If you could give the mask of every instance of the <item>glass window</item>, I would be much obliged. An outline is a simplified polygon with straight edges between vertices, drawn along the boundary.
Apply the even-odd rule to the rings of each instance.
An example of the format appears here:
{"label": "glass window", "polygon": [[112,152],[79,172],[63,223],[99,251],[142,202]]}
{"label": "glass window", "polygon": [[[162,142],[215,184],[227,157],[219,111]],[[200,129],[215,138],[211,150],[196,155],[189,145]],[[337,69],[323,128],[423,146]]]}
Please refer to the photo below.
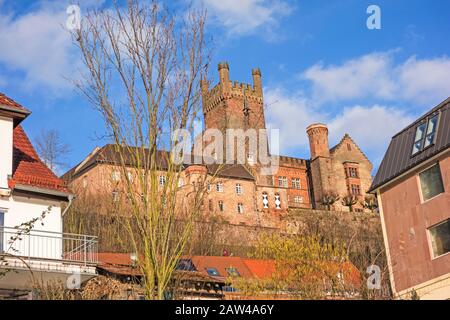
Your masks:
{"label": "glass window", "polygon": [[209,211],[213,211],[213,203],[211,199],[209,199],[208,202],[208,207]]}
{"label": "glass window", "polygon": [[423,200],[425,201],[432,198],[437,195],[444,192],[444,188],[439,164],[437,164],[424,171],[419,174],[421,188]]}
{"label": "glass window", "polygon": [[112,198],[114,202],[118,202],[119,200],[119,192],[117,191],[113,191],[112,194]]}
{"label": "glass window", "polygon": [[220,182],[216,184],[216,191],[219,192],[223,192],[223,184]]}
{"label": "glass window", "polygon": [[207,274],[211,276],[220,276],[220,274],[216,268],[208,267],[207,269],[206,267]]}
{"label": "glass window", "polygon": [[241,193],[242,195],[242,188],[241,184],[237,183],[239,184],[236,184],[236,194],[240,195]]}
{"label": "glass window", "polygon": [[278,179],[278,186],[281,187],[287,187],[287,177],[283,176],[279,176]]}
{"label": "glass window", "polygon": [[413,149],[412,153],[413,155],[421,151],[425,148],[433,144],[435,140],[435,135],[436,135],[438,119],[439,115],[432,116],[426,121],[418,125],[416,129],[414,140]]}
{"label": "glass window", "polygon": [[352,184],[351,187],[351,194],[354,195],[360,195],[361,191],[360,193],[360,186],[358,185]]}
{"label": "glass window", "polygon": [[222,211],[223,213],[224,209],[224,205],[223,201],[219,200],[218,203],[219,211]]}
{"label": "glass window", "polygon": [[193,262],[191,259],[179,259],[176,268],[176,270],[191,271],[197,271]]}
{"label": "glass window", "polygon": [[112,180],[115,181],[115,182],[120,181],[120,172],[118,171],[113,171],[112,174]]}
{"label": "glass window", "polygon": [[303,198],[300,196],[295,196],[294,198],[294,202],[297,203],[302,203],[303,202]]}
{"label": "glass window", "polygon": [[229,276],[231,276],[240,277],[240,273],[238,271],[235,267],[230,267],[225,269],[227,272]]}
{"label": "glass window", "polygon": [[133,177],[134,179],[132,172],[128,171],[127,174],[127,176],[130,182],[133,182]]}
{"label": "glass window", "polygon": [[357,168],[351,167],[349,167],[348,170],[348,177],[355,178],[359,177],[358,176],[358,173]]}
{"label": "glass window", "polygon": [[424,144],[424,148],[428,147],[429,146],[434,143],[434,140],[437,127],[438,116],[437,115],[433,117],[428,121],[427,131]]}
{"label": "glass window", "polygon": [[300,183],[300,178],[292,178],[292,188],[296,189],[300,189],[301,188]]}
{"label": "glass window", "polygon": [[244,214],[244,207],[242,203],[238,203],[237,208],[238,213],[242,214],[243,212]]}
{"label": "glass window", "polygon": [[166,177],[164,176],[160,176],[159,178],[159,182],[160,186],[164,186],[166,182]]}
{"label": "glass window", "polygon": [[431,240],[431,244],[433,252],[433,257],[437,257],[450,252],[450,219],[449,219],[429,229],[430,236]]}

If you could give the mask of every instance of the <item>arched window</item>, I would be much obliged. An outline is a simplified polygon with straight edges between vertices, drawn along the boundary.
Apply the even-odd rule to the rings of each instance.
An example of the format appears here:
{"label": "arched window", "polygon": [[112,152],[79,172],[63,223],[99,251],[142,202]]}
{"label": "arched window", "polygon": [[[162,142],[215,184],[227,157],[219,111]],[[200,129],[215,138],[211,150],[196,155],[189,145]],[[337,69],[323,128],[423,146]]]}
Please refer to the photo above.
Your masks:
{"label": "arched window", "polygon": [[268,196],[266,192],[263,192],[262,197],[263,208],[265,209],[269,208],[269,203]]}
{"label": "arched window", "polygon": [[275,195],[275,208],[277,209],[281,209],[281,203],[280,196],[277,192]]}

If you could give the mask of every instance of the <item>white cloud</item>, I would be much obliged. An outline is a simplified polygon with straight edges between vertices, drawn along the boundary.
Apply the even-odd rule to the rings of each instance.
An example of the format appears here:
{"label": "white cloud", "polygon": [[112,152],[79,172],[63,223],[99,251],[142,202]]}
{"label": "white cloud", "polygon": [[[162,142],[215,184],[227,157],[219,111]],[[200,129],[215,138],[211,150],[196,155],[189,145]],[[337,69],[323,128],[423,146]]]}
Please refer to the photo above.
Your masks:
{"label": "white cloud", "polygon": [[446,57],[424,60],[419,60],[415,57],[411,57],[402,65],[398,68],[399,76],[399,80],[402,85],[401,94],[407,99],[414,99],[420,102],[427,102],[431,100],[435,102],[438,102],[450,96],[449,73],[450,75],[450,58]]}
{"label": "white cloud", "polygon": [[338,66],[325,66],[322,64],[317,64],[308,69],[303,73],[302,78],[311,81],[313,85],[313,93],[316,98],[326,101],[340,99],[348,99],[375,95],[384,98],[392,97],[395,89],[395,84],[391,77],[390,71],[391,67],[391,59],[390,54],[382,53],[374,53],[355,59],[349,60]]}
{"label": "white cloud", "polygon": [[301,78],[311,82],[313,95],[319,102],[358,99],[370,97],[387,101],[415,101],[421,103],[437,103],[450,95],[450,89],[448,85],[448,75],[450,71],[450,58],[444,57],[433,59],[419,59],[411,57],[402,63],[395,64],[393,59],[394,51],[383,53],[373,53],[349,60],[339,65],[332,65],[326,66],[321,63],[314,65],[301,74]]}
{"label": "white cloud", "polygon": [[376,167],[380,163],[391,137],[397,132],[413,121],[412,117],[404,111],[396,108],[382,105],[365,106],[359,105],[344,108],[340,113],[333,115],[326,113],[323,108],[316,108],[312,100],[301,94],[290,95],[281,89],[265,89],[265,99],[268,104],[266,111],[268,127],[280,129],[280,153],[285,154],[300,154],[305,157],[309,157],[309,144],[306,132],[306,126],[318,122],[326,123],[329,129],[329,139],[330,147],[339,142],[345,133],[349,134],[373,162]]}
{"label": "white cloud", "polygon": [[72,46],[70,37],[68,33],[64,28],[67,17],[65,10],[60,10],[56,11],[48,8],[41,8],[37,10],[23,15],[16,16],[12,14],[0,14],[0,43],[2,43],[2,47],[0,51],[0,63],[9,70],[19,71],[24,74],[24,80],[21,84],[27,86],[43,85],[56,90],[67,87],[69,84],[62,76],[70,76],[73,71],[77,61],[76,55]]}
{"label": "white cloud", "polygon": [[198,0],[197,3],[205,6],[208,11],[210,20],[222,26],[229,35],[240,35],[251,34],[258,30],[263,29],[267,32],[264,36],[270,36],[272,28],[276,26],[281,18],[288,15],[292,12],[293,8],[289,5],[287,1],[281,0]]}
{"label": "white cloud", "polygon": [[414,120],[413,117],[402,110],[395,108],[381,105],[365,106],[356,105],[351,107],[344,108],[342,112],[328,121],[328,125],[330,137],[330,142],[335,143],[347,132],[363,150],[368,154],[375,165],[379,164],[393,135],[400,131]]}
{"label": "white cloud", "polygon": [[285,153],[289,153],[307,150],[308,146],[308,140],[305,129],[310,124],[316,122],[322,122],[326,120],[326,116],[317,112],[312,108],[310,103],[307,98],[300,93],[290,95],[281,89],[278,88],[274,89],[266,89],[264,92],[264,98],[267,104],[265,110],[267,125],[268,128],[280,129],[280,152]]}

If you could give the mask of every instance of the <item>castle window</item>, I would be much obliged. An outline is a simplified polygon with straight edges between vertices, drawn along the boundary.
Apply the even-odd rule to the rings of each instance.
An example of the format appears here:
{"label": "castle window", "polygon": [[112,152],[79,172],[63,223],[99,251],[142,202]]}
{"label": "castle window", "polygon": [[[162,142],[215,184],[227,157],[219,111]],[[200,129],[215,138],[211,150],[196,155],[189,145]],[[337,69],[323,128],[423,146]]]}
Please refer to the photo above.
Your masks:
{"label": "castle window", "polygon": [[434,144],[437,128],[438,119],[439,115],[434,115],[427,119],[429,120],[423,122],[417,126],[415,134],[413,146],[412,155],[416,154],[428,147]]}
{"label": "castle window", "polygon": [[287,182],[287,177],[283,176],[279,176],[278,179],[278,187],[286,187],[284,188],[288,187]]}
{"label": "castle window", "polygon": [[350,191],[352,195],[359,195],[361,194],[360,190],[360,186],[355,184],[352,184],[350,187]]}
{"label": "castle window", "polygon": [[281,209],[281,203],[280,196],[277,192],[277,194],[275,194],[275,208],[277,209]]}
{"label": "castle window", "polygon": [[116,170],[112,172],[112,181],[116,182],[120,181],[120,172]]}
{"label": "castle window", "polygon": [[213,203],[211,199],[208,200],[208,205],[209,211],[213,211]]}
{"label": "castle window", "polygon": [[115,191],[112,192],[112,198],[113,202],[118,202],[119,200],[119,192],[115,190]]}
{"label": "castle window", "polygon": [[244,212],[244,207],[242,203],[238,203],[237,207],[237,211],[239,214],[243,214]]}
{"label": "castle window", "polygon": [[207,191],[210,192],[211,190],[211,185],[208,181],[207,186]]}
{"label": "castle window", "polygon": [[295,196],[294,198],[294,202],[297,203],[303,203],[303,197],[299,196]]}
{"label": "castle window", "polygon": [[127,176],[129,181],[132,182],[133,182],[133,177],[134,179],[132,172],[128,171],[127,172]]}
{"label": "castle window", "polygon": [[166,177],[162,175],[160,176],[159,177],[159,184],[160,186],[164,186],[166,182]]}
{"label": "castle window", "polygon": [[301,187],[300,182],[300,178],[292,178],[292,188],[296,189],[300,189]]}
{"label": "castle window", "polygon": [[224,204],[222,200],[220,200],[219,199],[218,204],[219,211],[223,212],[224,210]]}
{"label": "castle window", "polygon": [[358,178],[358,172],[357,168],[353,167],[349,167],[347,171],[347,173],[348,177],[353,178]]}
{"label": "castle window", "polygon": [[242,193],[242,188],[241,184],[237,183],[239,184],[236,184],[236,194],[241,195]]}
{"label": "castle window", "polygon": [[264,209],[268,209],[269,207],[269,203],[268,196],[266,192],[263,192],[262,196],[263,200],[262,198],[263,207]]}
{"label": "castle window", "polygon": [[219,192],[223,192],[223,184],[220,182],[219,181],[216,185],[216,191]]}

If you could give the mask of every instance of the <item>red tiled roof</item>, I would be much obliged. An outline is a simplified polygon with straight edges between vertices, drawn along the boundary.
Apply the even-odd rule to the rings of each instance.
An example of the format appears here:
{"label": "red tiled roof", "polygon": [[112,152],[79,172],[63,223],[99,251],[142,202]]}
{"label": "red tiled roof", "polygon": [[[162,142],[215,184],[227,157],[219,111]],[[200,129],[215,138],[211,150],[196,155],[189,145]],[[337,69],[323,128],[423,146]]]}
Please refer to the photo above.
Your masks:
{"label": "red tiled roof", "polygon": [[22,111],[28,111],[28,110],[18,103],[12,99],[0,92],[0,105],[4,105],[8,107]]}
{"label": "red tiled roof", "polygon": [[243,259],[243,260],[245,264],[254,276],[259,279],[264,279],[269,278],[275,273],[276,269],[275,261],[273,260],[251,259]]}
{"label": "red tiled roof", "polygon": [[9,181],[10,188],[14,188],[14,186],[18,184],[59,191],[64,192],[68,192],[68,190],[65,186],[63,180],[59,179],[40,159],[32,145],[26,134],[20,125],[19,125],[14,128],[13,135],[13,172],[12,177]]}
{"label": "red tiled roof", "polygon": [[231,268],[236,268],[242,278],[252,278],[253,274],[246,265],[241,257],[221,256],[192,256],[191,258],[193,263],[198,271],[202,272],[207,273],[207,268],[216,268],[222,278],[226,278],[230,276],[226,269]]}

